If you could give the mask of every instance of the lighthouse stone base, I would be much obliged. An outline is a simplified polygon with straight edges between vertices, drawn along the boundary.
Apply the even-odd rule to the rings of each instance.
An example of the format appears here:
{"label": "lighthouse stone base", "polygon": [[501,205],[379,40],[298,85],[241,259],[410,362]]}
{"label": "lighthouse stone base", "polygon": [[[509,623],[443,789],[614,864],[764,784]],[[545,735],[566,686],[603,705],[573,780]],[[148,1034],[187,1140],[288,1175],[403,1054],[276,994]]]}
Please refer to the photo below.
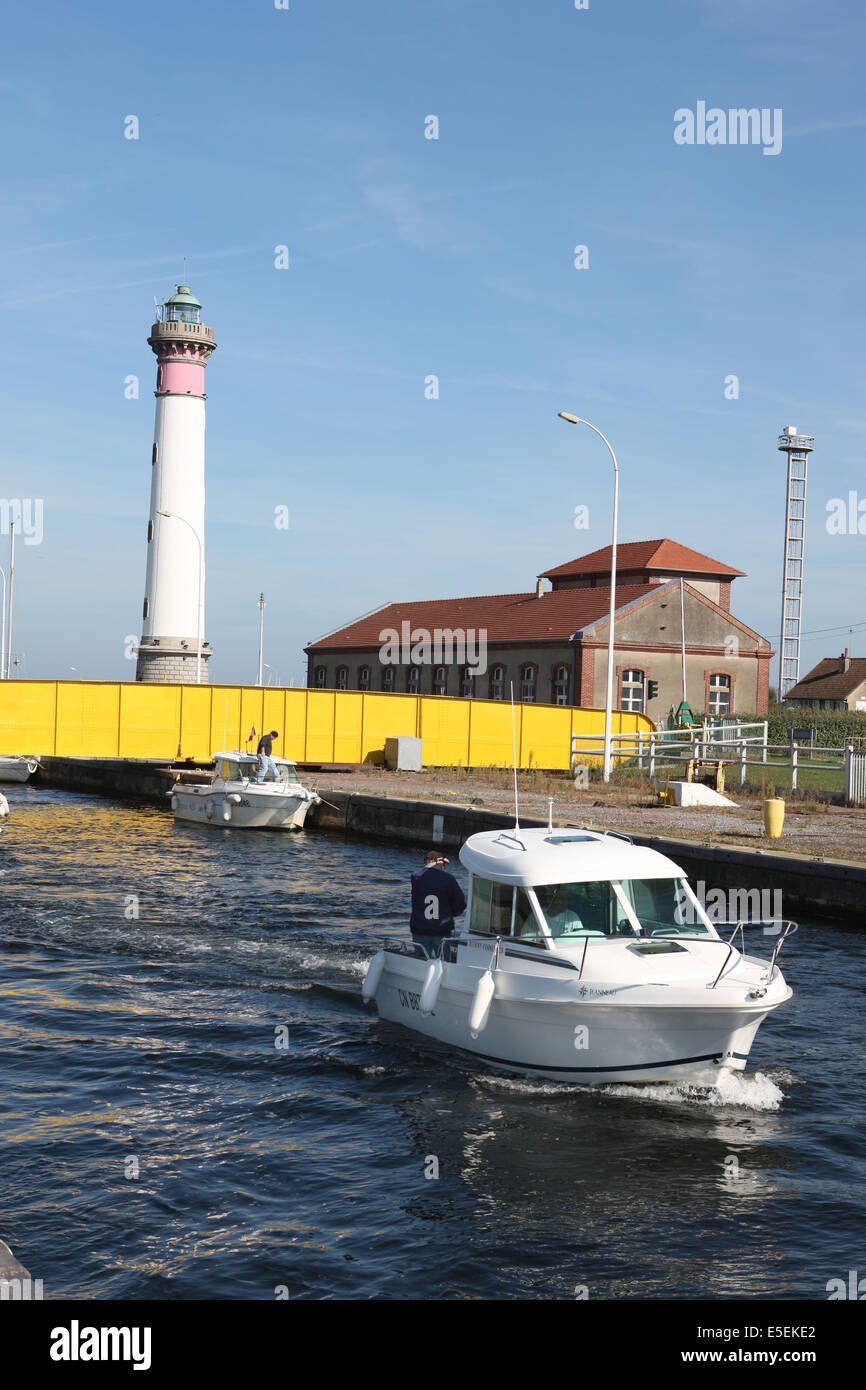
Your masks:
{"label": "lighthouse stone base", "polygon": [[[162,637],[158,639],[142,639],[138,649],[136,672],[136,681],[147,683],[179,683],[192,684],[196,683],[198,663],[196,639]],[[201,683],[208,683],[208,662],[212,653],[209,647],[203,646],[201,653]]]}

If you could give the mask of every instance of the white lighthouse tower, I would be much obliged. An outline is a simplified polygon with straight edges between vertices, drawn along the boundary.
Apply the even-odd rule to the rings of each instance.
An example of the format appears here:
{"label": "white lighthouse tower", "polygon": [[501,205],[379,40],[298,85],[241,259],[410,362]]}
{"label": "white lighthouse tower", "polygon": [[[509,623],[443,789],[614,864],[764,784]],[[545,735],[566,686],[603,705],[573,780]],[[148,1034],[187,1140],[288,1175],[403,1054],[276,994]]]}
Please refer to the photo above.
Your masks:
{"label": "white lighthouse tower", "polygon": [[207,682],[207,663],[212,651],[203,638],[205,586],[204,549],[205,494],[205,371],[208,358],[215,348],[214,329],[201,323],[201,305],[186,285],[180,285],[159,309],[148,342],[158,359],[150,509],[147,536],[147,563],[142,633],[138,651],[136,679],[143,682]]}

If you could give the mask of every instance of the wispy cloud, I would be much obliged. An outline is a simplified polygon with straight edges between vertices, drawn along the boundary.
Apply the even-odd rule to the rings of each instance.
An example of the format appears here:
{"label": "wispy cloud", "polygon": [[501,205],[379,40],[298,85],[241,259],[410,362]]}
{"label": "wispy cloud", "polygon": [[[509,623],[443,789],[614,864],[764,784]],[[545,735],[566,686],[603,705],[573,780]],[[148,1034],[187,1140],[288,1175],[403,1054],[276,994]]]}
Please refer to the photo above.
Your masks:
{"label": "wispy cloud", "polygon": [[866,115],[848,118],[820,120],[791,128],[785,128],[784,134],[787,139],[793,136],[821,133],[850,129],[866,126]]}

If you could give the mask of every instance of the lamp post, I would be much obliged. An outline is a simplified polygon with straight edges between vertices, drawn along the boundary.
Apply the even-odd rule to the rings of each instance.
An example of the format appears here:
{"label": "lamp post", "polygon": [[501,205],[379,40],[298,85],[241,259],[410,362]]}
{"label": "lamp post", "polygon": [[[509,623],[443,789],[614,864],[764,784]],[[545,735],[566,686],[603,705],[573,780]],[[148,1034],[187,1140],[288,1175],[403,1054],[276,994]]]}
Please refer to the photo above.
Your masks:
{"label": "lamp post", "polygon": [[609,623],[607,668],[603,768],[603,781],[610,782],[612,763],[611,747],[613,689],[614,635],[617,547],[618,497],[618,466],[615,454],[607,438],[594,426],[586,420],[566,412],[558,412],[559,417],[572,424],[584,424],[601,438],[610,452],[614,470],[614,481]]}
{"label": "lamp post", "polygon": [[201,683],[202,620],[202,579],[203,559],[201,539],[191,523],[179,515],[164,509],[157,509],[159,515],[169,518],[179,520],[189,528],[197,542],[199,559],[198,574],[197,630],[197,647],[196,684]]}
{"label": "lamp post", "polygon": [[10,523],[10,561],[8,607],[8,620],[6,628],[6,678],[11,680],[12,650],[12,633],[14,590],[14,557],[15,523],[13,519]]}
{"label": "lamp post", "polygon": [[259,642],[258,663],[257,686],[262,686],[263,668],[263,624],[265,604],[264,593],[260,591],[260,598],[258,602],[258,606],[260,610],[260,621]]}
{"label": "lamp post", "polygon": [[7,583],[5,570],[0,567],[0,575],[3,581],[2,616],[2,637],[0,637],[0,680],[5,677],[6,628],[6,605]]}

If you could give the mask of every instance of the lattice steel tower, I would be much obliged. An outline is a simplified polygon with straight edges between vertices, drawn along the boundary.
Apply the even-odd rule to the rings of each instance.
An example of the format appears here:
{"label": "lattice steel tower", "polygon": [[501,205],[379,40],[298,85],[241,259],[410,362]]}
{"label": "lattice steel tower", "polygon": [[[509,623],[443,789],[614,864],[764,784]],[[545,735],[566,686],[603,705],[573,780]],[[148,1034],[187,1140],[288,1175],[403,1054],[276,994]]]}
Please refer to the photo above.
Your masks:
{"label": "lattice steel tower", "polygon": [[799,680],[801,619],[804,573],[804,555],[807,469],[808,455],[814,448],[814,438],[798,434],[794,426],[786,426],[778,440],[778,449],[788,455],[781,630],[779,652],[779,699],[784,700],[787,693]]}

